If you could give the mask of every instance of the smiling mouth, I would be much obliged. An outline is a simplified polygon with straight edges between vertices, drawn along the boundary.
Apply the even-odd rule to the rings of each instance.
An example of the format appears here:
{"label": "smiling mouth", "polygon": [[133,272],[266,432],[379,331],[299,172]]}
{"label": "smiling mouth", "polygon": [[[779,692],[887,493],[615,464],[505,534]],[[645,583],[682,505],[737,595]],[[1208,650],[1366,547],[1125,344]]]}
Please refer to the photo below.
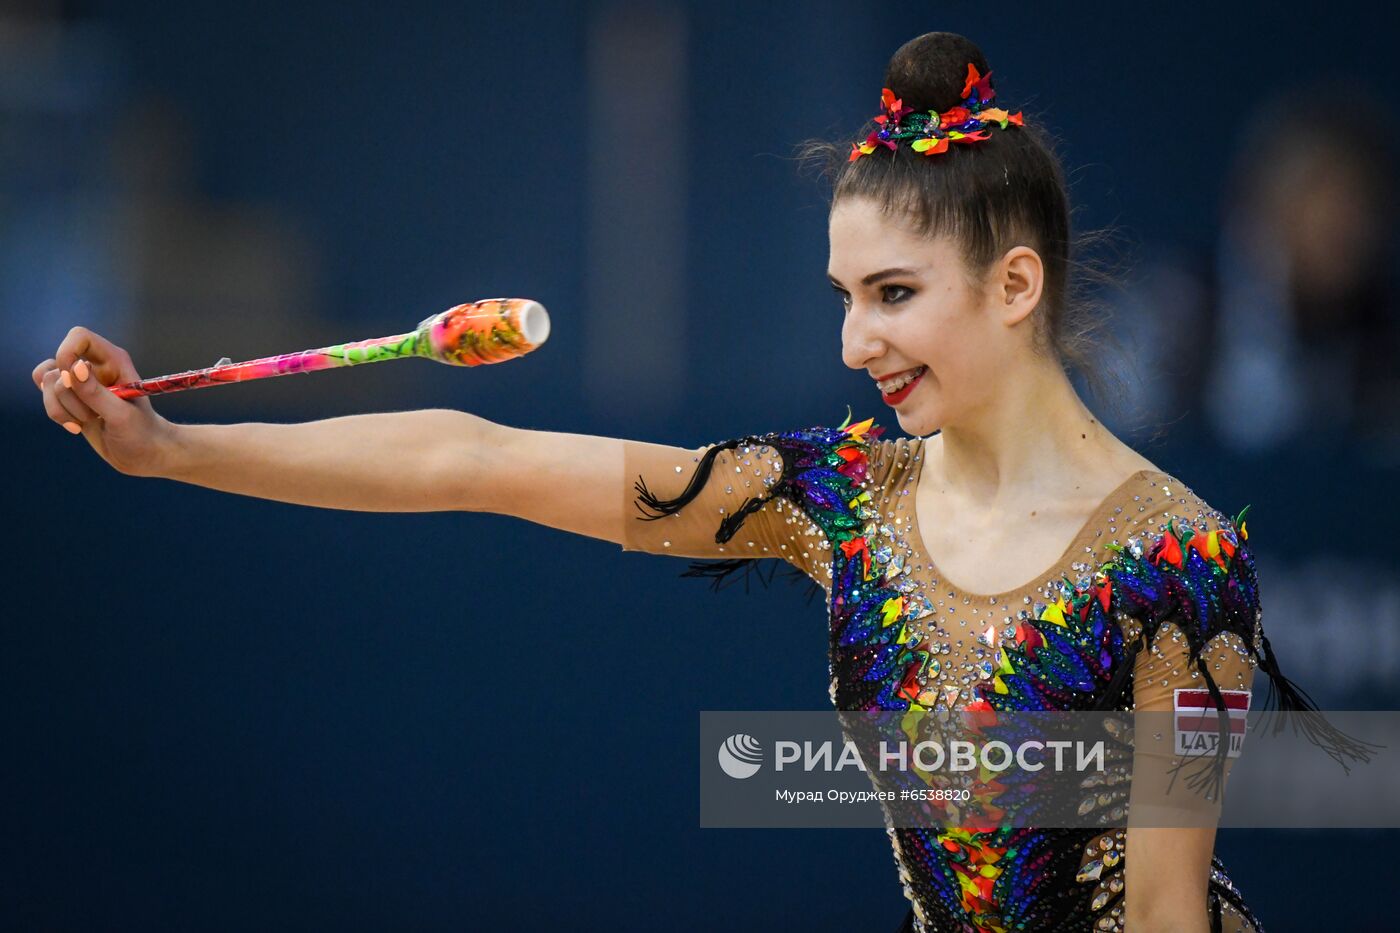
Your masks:
{"label": "smiling mouth", "polygon": [[914,368],[877,384],[885,402],[895,406],[906,398],[927,372],[927,365]]}

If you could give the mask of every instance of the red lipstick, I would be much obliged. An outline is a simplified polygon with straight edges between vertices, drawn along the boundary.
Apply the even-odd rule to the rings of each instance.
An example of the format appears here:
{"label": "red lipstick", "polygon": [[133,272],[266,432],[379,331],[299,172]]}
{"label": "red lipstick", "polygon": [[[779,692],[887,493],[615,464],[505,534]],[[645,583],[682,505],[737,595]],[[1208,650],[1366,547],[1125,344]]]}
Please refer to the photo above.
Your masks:
{"label": "red lipstick", "polygon": [[923,372],[914,379],[892,394],[881,393],[883,401],[892,406],[896,406],[902,402],[913,390],[927,373],[927,367]]}

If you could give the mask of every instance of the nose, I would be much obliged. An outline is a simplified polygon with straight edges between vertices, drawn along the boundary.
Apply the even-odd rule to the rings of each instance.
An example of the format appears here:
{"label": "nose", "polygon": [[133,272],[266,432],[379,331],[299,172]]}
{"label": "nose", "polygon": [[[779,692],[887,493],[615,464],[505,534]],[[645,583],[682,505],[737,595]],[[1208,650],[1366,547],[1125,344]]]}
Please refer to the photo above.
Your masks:
{"label": "nose", "polygon": [[883,355],[887,347],[878,316],[865,310],[859,301],[853,300],[851,309],[844,316],[842,330],[842,356],[844,364],[855,370],[868,369],[871,362]]}

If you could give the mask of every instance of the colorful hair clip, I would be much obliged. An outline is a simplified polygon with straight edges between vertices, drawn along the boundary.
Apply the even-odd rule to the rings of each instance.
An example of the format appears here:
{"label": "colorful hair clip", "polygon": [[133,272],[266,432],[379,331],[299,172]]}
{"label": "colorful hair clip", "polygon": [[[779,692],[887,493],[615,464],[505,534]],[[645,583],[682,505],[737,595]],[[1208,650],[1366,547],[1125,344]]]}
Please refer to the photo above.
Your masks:
{"label": "colorful hair clip", "polygon": [[927,156],[945,152],[951,143],[970,144],[989,138],[992,125],[1005,129],[1011,124],[1023,125],[1022,111],[1010,114],[1004,109],[988,106],[995,97],[990,81],[992,71],[982,77],[973,63],[969,63],[961,104],[941,113],[933,111],[915,113],[887,88],[882,89],[881,102],[883,112],[873,119],[879,126],[861,143],[854,143],[848,162],[869,154],[879,145],[895,150],[899,141],[909,141],[912,149]]}

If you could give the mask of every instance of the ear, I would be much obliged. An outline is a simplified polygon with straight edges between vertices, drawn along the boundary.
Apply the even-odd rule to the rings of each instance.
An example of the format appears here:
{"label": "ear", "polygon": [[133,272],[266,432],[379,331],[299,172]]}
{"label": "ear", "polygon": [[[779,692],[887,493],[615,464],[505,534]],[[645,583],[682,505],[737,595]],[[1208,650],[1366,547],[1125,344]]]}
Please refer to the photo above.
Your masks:
{"label": "ear", "polygon": [[1044,280],[1043,264],[1037,252],[1027,246],[1016,246],[1009,250],[996,265],[992,276],[993,302],[1003,324],[1009,327],[1016,325],[1030,316],[1040,301]]}

